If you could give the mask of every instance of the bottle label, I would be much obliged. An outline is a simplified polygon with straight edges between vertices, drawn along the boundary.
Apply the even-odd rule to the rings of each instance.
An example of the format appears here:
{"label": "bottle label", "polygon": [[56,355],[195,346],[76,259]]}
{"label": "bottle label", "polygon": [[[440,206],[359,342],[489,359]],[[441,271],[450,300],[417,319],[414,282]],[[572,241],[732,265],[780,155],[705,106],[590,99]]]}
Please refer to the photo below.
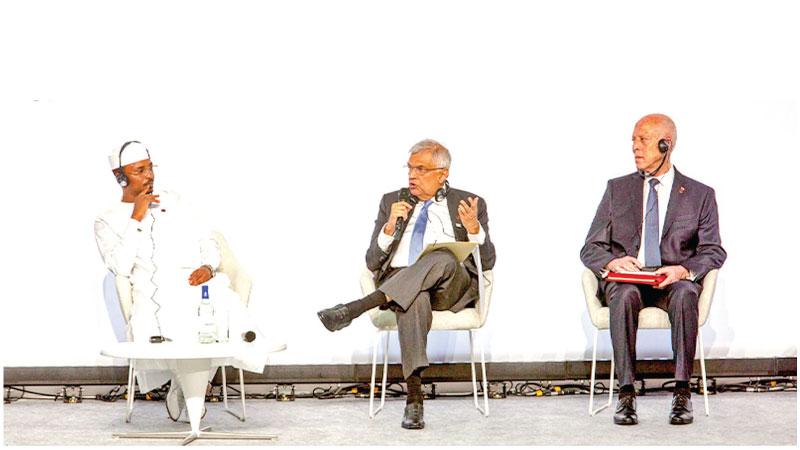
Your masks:
{"label": "bottle label", "polygon": [[209,298],[208,286],[205,285],[201,287],[202,289],[202,298],[198,310],[199,327],[198,336],[199,343],[212,343],[217,342],[215,316],[214,308]]}

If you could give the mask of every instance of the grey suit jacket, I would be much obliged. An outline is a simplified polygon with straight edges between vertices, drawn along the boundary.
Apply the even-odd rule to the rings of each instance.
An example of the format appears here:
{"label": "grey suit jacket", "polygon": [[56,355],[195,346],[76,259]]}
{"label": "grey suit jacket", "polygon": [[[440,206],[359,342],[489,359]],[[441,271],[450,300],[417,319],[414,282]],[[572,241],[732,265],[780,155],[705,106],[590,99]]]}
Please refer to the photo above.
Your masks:
{"label": "grey suit jacket", "polygon": [[[721,267],[727,255],[721,244],[719,230],[717,206],[713,189],[676,171],[660,241],[662,265],[682,265],[697,276],[695,281],[699,282],[710,270]],[[583,264],[599,275],[605,265],[613,259],[628,255],[637,257],[641,239],[643,196],[643,178],[636,172],[628,175],[610,180],[591,226],[580,254]]]}
{"label": "grey suit jacket", "polygon": [[[388,271],[390,262],[397,248],[399,241],[394,241],[387,252],[383,252],[378,245],[377,239],[388,219],[392,204],[398,201],[399,195],[399,190],[383,195],[376,220],[369,247],[366,253],[366,260],[367,266],[375,275],[376,282],[380,282]],[[476,195],[466,191],[450,188],[447,195],[447,201],[449,213],[453,227],[456,241],[468,241],[468,233],[461,223],[458,214],[458,205],[461,200],[467,201],[467,197],[476,197]],[[486,235],[484,244],[480,246],[481,261],[483,270],[489,270],[493,268],[496,260],[495,249],[490,237],[488,222],[488,214],[485,200],[481,197],[479,203],[478,219]],[[471,255],[464,263],[469,272],[477,277],[477,269]],[[403,230],[408,222],[406,221]]]}

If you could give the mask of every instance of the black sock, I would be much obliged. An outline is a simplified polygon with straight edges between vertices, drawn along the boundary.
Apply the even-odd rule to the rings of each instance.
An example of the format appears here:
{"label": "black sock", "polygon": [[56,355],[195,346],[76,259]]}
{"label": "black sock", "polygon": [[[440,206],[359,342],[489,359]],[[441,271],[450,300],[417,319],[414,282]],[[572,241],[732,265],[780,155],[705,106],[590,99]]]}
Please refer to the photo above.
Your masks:
{"label": "black sock", "polygon": [[350,314],[349,320],[353,320],[365,312],[386,302],[386,297],[384,293],[379,290],[377,290],[358,300],[345,304]]}
{"label": "black sock", "polygon": [[689,383],[688,381],[676,381],[675,389],[686,389],[688,390],[690,388]]}
{"label": "black sock", "polygon": [[418,403],[422,403],[423,399],[421,379],[421,370],[417,368],[406,380],[408,393],[407,400],[406,404]]}
{"label": "black sock", "polygon": [[620,387],[619,392],[620,394],[627,393],[635,393],[634,385],[632,384],[628,384]]}

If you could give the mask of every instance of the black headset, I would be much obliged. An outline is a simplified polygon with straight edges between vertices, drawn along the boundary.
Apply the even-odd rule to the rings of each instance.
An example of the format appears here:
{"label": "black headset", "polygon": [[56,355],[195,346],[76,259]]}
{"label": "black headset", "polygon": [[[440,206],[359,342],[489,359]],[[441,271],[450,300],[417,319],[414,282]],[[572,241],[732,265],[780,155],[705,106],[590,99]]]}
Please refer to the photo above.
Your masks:
{"label": "black headset", "polygon": [[639,175],[643,177],[649,176],[653,177],[663,166],[670,150],[670,143],[667,139],[661,138],[657,144],[659,152],[663,155],[660,163],[658,167],[652,172],[648,173],[644,169],[638,170]]}
{"label": "black headset", "polygon": [[[128,178],[123,169],[122,160],[122,154],[125,149],[129,144],[136,143],[141,144],[140,141],[133,140],[124,143],[121,148],[118,156],[119,164],[118,171],[115,176],[117,181],[120,186],[124,188],[128,186]],[[149,160],[150,158],[149,150],[145,149]]]}
{"label": "black headset", "polygon": [[668,141],[665,139],[660,139],[658,142],[658,148],[659,152],[663,154],[667,153],[670,149],[670,145]]}
{"label": "black headset", "polygon": [[446,197],[449,191],[450,185],[449,187],[449,183],[446,179],[443,185],[443,186],[438,189],[435,194],[435,199],[438,203],[439,202],[443,201]]}

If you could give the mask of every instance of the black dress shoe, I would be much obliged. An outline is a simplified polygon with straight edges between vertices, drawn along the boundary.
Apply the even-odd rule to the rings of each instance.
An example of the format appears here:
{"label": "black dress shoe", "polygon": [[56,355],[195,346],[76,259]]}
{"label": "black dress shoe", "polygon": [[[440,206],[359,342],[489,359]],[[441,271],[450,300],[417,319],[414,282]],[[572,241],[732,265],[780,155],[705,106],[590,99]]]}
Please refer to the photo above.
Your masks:
{"label": "black dress shoe", "polygon": [[636,413],[636,406],[635,393],[630,392],[619,393],[618,401],[614,418],[614,423],[618,425],[636,425],[638,422],[638,417]]}
{"label": "black dress shoe", "polygon": [[692,407],[690,390],[685,388],[675,389],[672,402],[672,408],[670,414],[670,424],[675,425],[682,425],[691,424],[693,421]]}
{"label": "black dress shoe", "polygon": [[344,304],[339,304],[331,308],[321,310],[317,312],[318,317],[326,328],[331,332],[339,330],[348,326],[351,322],[348,309]]}
{"label": "black dress shoe", "polygon": [[422,403],[412,403],[406,405],[403,420],[401,426],[406,429],[422,429],[425,425],[423,418],[424,407]]}

